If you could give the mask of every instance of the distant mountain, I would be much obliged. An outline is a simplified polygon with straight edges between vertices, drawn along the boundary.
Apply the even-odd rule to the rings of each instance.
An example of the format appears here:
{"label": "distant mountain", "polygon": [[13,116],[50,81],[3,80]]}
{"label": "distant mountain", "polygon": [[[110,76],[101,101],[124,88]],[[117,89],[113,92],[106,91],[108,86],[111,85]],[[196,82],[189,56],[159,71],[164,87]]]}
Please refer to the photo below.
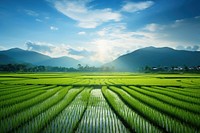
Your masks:
{"label": "distant mountain", "polygon": [[198,51],[189,51],[179,50],[175,50],[171,48],[166,47],[160,48],[151,47],[147,47],[145,48],[139,49],[131,53],[123,55],[119,57],[113,61],[109,63],[105,64],[105,66],[114,66],[116,70],[123,71],[136,71],[143,67],[148,66],[154,67],[161,66],[185,66],[183,65],[190,66],[195,66],[200,65],[200,52]]}
{"label": "distant mountain", "polygon": [[18,48],[15,48],[7,50],[3,51],[0,51],[0,64],[11,64],[28,63],[34,65],[54,66],[63,67],[75,67],[80,63],[79,61],[69,57],[63,56],[65,57],[53,58],[52,58],[48,56],[32,51],[24,50]]}
{"label": "distant mountain", "polygon": [[6,55],[2,54],[0,54],[0,64],[14,64],[18,62],[14,59]]}
{"label": "distant mountain", "polygon": [[0,51],[0,54],[2,54],[10,57],[16,60],[16,61],[20,61],[33,64],[38,64],[36,63],[41,62],[45,60],[51,59],[51,57],[44,55],[33,51],[23,50],[18,48],[14,48],[12,49],[7,50],[3,51]]}
{"label": "distant mountain", "polygon": [[77,67],[78,64],[80,64],[80,61],[74,59],[66,56],[63,57],[55,58],[53,58],[49,59],[42,62],[38,63],[38,65],[51,66],[55,66],[70,67]]}
{"label": "distant mountain", "polygon": [[[105,66],[114,66],[115,70],[122,71],[136,71],[147,66],[153,67],[162,66],[169,66],[167,67],[176,66],[196,66],[200,65],[200,52],[198,51],[193,51],[175,50],[171,48],[166,47],[160,48],[151,47],[147,47],[145,48],[139,49],[132,52],[128,54],[123,55],[119,57],[113,61],[104,65]],[[77,67],[78,64],[84,64],[79,61],[72,58],[66,56],[57,58],[52,58],[46,55],[32,51],[24,50],[18,48],[15,48],[7,50],[3,51],[0,51],[0,64],[17,64],[26,63],[34,65],[54,66],[63,67]]]}

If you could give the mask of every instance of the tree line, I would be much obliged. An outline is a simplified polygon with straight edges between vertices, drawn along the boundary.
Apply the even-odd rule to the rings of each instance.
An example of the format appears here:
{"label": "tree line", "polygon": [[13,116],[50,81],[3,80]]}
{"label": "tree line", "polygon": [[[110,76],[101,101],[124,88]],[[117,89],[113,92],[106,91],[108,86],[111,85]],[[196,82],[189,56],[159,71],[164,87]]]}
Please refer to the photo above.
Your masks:
{"label": "tree line", "polygon": [[[44,66],[38,65],[40,66],[36,66],[29,64],[6,64],[4,65],[0,65],[0,72],[113,72],[118,71],[112,66],[104,66],[98,67],[86,65],[84,66],[80,64],[78,64],[76,68],[70,67],[69,68],[65,67],[58,67],[48,66]],[[139,72],[150,73],[155,73],[164,72],[164,73],[179,72],[200,73],[200,66],[189,67],[187,66],[174,66],[170,67],[162,66],[156,67],[146,66],[144,67],[139,69]]]}
{"label": "tree line", "polygon": [[184,65],[186,66],[170,66],[172,67],[164,66],[160,66],[156,67],[146,66],[143,68],[141,68],[141,70],[142,72],[151,73],[166,72],[166,73],[177,72],[183,72],[188,73],[186,72],[191,73],[200,73],[200,66],[189,66],[191,67]]}
{"label": "tree line", "polygon": [[58,67],[48,66],[44,66],[38,65],[40,66],[35,66],[28,64],[6,64],[4,65],[0,65],[0,72],[109,72],[114,71],[114,67],[104,67],[106,66],[99,67],[91,66],[87,65],[83,66],[80,64],[77,65],[77,68],[69,67],[70,68],[64,67]]}

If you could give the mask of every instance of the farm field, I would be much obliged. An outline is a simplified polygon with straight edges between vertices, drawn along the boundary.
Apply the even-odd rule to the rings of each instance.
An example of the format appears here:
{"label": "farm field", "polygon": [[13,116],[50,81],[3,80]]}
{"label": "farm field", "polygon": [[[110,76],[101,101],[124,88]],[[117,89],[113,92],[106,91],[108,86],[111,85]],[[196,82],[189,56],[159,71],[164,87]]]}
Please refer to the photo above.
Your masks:
{"label": "farm field", "polygon": [[0,133],[12,132],[21,133],[34,133],[38,132],[47,133],[118,133],[163,133],[167,132],[174,133],[200,133],[200,74],[150,74],[128,73],[29,73],[31,74],[2,73],[0,76]]}

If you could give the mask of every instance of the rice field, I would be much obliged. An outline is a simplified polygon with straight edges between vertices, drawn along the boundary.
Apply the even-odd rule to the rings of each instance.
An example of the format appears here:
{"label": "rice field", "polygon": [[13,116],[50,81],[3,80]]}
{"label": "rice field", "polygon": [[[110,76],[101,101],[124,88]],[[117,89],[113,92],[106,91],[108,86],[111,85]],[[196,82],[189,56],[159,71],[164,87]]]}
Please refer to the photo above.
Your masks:
{"label": "rice field", "polygon": [[167,133],[200,133],[200,75],[196,74],[148,74],[126,73],[29,73],[31,74],[2,73],[0,76],[0,133],[34,133],[38,132],[45,133]]}

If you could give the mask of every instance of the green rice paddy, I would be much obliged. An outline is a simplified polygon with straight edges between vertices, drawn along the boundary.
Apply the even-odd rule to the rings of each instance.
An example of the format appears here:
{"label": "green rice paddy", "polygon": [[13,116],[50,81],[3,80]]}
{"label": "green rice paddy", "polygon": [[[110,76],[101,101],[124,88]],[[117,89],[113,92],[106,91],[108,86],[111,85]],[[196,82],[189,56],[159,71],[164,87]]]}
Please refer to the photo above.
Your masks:
{"label": "green rice paddy", "polygon": [[2,73],[0,76],[0,133],[12,132],[17,133],[34,133],[38,132],[49,133],[120,133],[163,133],[167,132],[174,133],[200,133],[200,74],[148,74],[126,73],[29,73],[31,74]]}

